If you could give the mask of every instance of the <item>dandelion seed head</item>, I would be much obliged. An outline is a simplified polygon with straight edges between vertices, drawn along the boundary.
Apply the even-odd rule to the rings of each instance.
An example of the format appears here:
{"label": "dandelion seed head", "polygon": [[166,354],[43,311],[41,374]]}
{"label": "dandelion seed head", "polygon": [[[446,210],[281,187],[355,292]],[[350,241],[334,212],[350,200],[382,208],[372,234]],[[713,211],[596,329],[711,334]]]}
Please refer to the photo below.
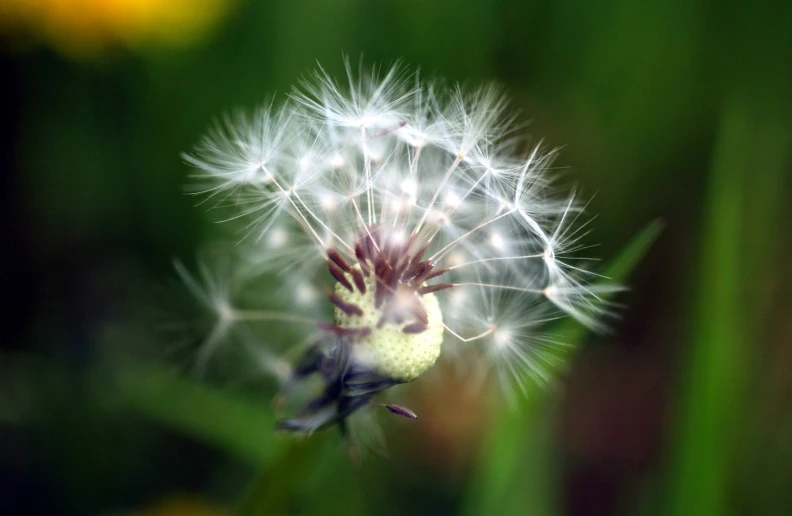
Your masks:
{"label": "dandelion seed head", "polygon": [[[592,285],[593,275],[575,261],[586,226],[576,222],[582,211],[574,195],[560,201],[552,196],[551,152],[538,145],[521,155],[511,108],[499,88],[486,87],[470,92],[424,82],[401,67],[354,71],[348,61],[346,81],[337,81],[321,68],[295,88],[283,107],[266,106],[251,118],[237,114],[211,130],[186,160],[195,169],[203,204],[236,210],[230,219],[241,223],[249,267],[276,274],[299,308],[325,296],[333,320],[315,320],[310,370],[341,386],[333,409],[323,406],[302,417],[283,422],[283,428],[308,432],[332,422],[341,422],[383,389],[419,378],[441,357],[441,350],[456,345],[476,350],[504,386],[511,382],[524,391],[526,378],[544,382],[548,351],[556,345],[540,332],[542,325],[564,313],[598,330],[607,307],[599,295],[615,288]],[[327,283],[316,282],[321,271]],[[403,408],[393,413],[411,414]]]}

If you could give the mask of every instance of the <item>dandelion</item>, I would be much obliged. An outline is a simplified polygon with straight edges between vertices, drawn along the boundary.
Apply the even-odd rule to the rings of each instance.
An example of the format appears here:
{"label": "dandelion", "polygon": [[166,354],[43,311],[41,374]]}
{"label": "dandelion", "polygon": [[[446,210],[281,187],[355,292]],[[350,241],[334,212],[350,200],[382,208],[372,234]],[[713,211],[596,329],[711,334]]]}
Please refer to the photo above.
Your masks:
{"label": "dandelion", "polygon": [[[217,336],[232,324],[259,321],[303,327],[307,349],[296,363],[280,375],[286,397],[311,376],[321,378],[321,391],[278,424],[279,428],[305,434],[334,424],[347,432],[347,418],[393,386],[418,379],[436,363],[445,348],[474,350],[480,367],[494,371],[503,387],[525,389],[526,381],[546,381],[556,342],[541,331],[544,324],[567,313],[590,328],[601,329],[605,306],[598,294],[615,287],[590,286],[591,273],[574,260],[587,226],[575,224],[582,211],[574,197],[556,199],[549,165],[554,155],[538,146],[521,155],[510,108],[500,91],[492,86],[469,93],[411,77],[400,68],[354,72],[347,62],[347,83],[338,83],[321,69],[295,89],[281,108],[272,103],[249,118],[238,114],[218,125],[185,160],[196,169],[198,192],[208,207],[233,209],[230,219],[243,221],[246,264],[241,281],[263,272],[274,273],[280,285],[271,285],[269,294],[278,292],[279,311],[243,309],[213,297],[220,322],[203,356],[217,348]],[[333,309],[333,320],[323,319],[305,304],[318,298]],[[391,413],[414,419],[416,415],[404,406],[383,404]],[[323,269],[324,283],[314,278]]]}

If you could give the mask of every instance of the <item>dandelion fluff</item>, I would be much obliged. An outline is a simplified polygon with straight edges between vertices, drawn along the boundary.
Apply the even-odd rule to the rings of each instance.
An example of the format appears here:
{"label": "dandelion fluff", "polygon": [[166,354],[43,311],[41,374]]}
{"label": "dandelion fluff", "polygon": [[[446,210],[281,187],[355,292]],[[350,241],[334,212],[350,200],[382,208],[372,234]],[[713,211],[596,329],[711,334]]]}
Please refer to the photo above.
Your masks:
{"label": "dandelion fluff", "polygon": [[[287,375],[281,374],[285,396],[308,376],[321,378],[322,391],[278,424],[281,429],[307,433],[336,423],[346,433],[346,419],[391,386],[419,379],[449,347],[472,348],[507,390],[525,390],[526,381],[548,381],[546,370],[557,344],[540,332],[544,323],[568,314],[588,327],[601,330],[606,306],[597,296],[616,287],[590,286],[592,276],[574,257],[588,228],[576,222],[582,210],[573,196],[555,199],[549,165],[554,153],[537,146],[522,155],[508,103],[497,87],[487,87],[470,92],[422,81],[399,66],[354,72],[347,62],[347,79],[339,83],[322,69],[304,81],[279,108],[271,103],[251,117],[236,115],[213,129],[185,159],[194,169],[203,204],[234,210],[228,220],[238,220],[244,229],[244,279],[266,273],[276,283],[258,296],[276,296],[283,311],[258,312],[212,298],[204,301],[222,312],[222,324],[201,357],[206,360],[229,325],[265,320],[267,325],[302,323],[309,347]],[[307,307],[319,297],[333,314],[323,318]],[[390,413],[416,417],[408,408],[388,404]],[[191,278],[187,286],[206,297]]]}

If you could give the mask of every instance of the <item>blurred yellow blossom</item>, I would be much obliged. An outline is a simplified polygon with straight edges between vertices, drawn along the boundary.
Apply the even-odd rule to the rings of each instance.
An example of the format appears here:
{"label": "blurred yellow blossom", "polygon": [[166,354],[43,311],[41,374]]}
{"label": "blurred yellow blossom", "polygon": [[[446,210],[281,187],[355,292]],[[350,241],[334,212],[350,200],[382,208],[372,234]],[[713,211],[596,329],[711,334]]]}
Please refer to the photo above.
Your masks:
{"label": "blurred yellow blossom", "polygon": [[189,45],[206,32],[228,9],[236,0],[1,0],[0,5],[0,32],[11,34],[13,43],[22,39],[47,42],[66,54],[73,56],[93,55],[111,46],[118,45],[133,47],[148,45]]}
{"label": "blurred yellow blossom", "polygon": [[226,516],[231,515],[229,511],[225,509],[211,504],[199,498],[184,494],[171,494],[155,503],[141,512],[141,516]]}

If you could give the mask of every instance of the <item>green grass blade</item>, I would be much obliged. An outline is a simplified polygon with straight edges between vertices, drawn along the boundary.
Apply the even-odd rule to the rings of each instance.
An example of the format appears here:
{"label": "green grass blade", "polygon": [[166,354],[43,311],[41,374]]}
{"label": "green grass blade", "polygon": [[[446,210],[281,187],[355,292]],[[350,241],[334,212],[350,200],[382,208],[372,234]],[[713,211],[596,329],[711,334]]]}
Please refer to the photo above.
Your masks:
{"label": "green grass blade", "polygon": [[117,376],[117,386],[124,401],[139,413],[157,423],[175,430],[222,450],[252,465],[259,466],[270,461],[277,451],[279,440],[274,436],[275,416],[269,408],[234,396],[221,390],[206,386],[195,380],[179,376],[161,366],[134,364],[123,369]]}
{"label": "green grass blade", "polygon": [[777,100],[785,98],[786,91],[768,95],[745,94],[732,96],[723,107],[709,178],[708,197],[705,208],[689,343],[682,356],[682,376],[667,473],[668,507],[664,514],[726,514],[738,512],[732,505],[729,488],[737,470],[736,461],[745,419],[750,373],[756,357],[753,350],[764,336],[757,322],[767,316],[756,296],[756,287],[772,280],[772,241],[776,239],[776,214],[784,200],[783,180],[789,157],[789,122]]}
{"label": "green grass blade", "polygon": [[242,495],[235,513],[242,516],[251,516],[269,514],[289,514],[288,504],[297,493],[296,486],[300,484],[312,469],[326,439],[321,436],[314,436],[304,440],[289,439],[287,444],[282,447],[268,466],[263,468],[254,478]]}

